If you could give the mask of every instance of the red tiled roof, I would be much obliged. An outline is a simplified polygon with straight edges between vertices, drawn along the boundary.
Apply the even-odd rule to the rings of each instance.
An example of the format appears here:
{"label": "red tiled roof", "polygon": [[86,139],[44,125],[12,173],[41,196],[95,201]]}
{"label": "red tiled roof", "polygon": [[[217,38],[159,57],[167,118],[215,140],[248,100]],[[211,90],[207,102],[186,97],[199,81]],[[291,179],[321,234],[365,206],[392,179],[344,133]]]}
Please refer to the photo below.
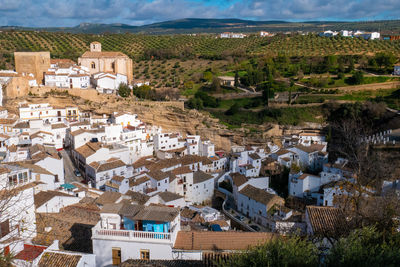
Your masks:
{"label": "red tiled roof", "polygon": [[27,261],[32,261],[38,257],[47,247],[43,246],[38,246],[26,244],[24,244],[24,249],[18,253],[15,257],[15,259]]}
{"label": "red tiled roof", "polygon": [[207,232],[179,231],[176,240],[174,247],[175,249],[190,250],[242,250],[246,249],[251,246],[255,246],[264,243],[273,239],[277,237],[277,235],[272,233],[262,232],[253,233],[253,232]]}

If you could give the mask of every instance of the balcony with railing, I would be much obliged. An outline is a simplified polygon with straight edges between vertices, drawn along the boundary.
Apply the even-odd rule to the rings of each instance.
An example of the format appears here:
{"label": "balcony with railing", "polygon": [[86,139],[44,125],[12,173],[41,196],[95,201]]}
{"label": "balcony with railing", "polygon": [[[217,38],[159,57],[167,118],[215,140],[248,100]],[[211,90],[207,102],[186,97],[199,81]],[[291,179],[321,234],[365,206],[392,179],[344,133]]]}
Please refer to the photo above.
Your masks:
{"label": "balcony with railing", "polygon": [[155,232],[138,231],[128,230],[120,230],[102,229],[95,227],[92,230],[92,238],[97,239],[117,240],[126,241],[142,242],[161,243],[171,243],[171,233]]}

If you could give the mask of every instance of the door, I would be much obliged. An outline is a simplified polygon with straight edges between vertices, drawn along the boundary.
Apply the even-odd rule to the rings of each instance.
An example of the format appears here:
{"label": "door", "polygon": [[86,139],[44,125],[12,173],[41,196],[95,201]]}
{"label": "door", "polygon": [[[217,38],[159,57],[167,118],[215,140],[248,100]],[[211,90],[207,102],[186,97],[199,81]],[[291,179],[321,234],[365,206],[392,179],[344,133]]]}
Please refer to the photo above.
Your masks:
{"label": "door", "polygon": [[136,224],[136,229],[134,230],[139,231],[143,231],[143,225],[142,221],[137,221]]}
{"label": "door", "polygon": [[112,263],[113,265],[117,265],[121,264],[121,249],[119,248],[112,248]]}

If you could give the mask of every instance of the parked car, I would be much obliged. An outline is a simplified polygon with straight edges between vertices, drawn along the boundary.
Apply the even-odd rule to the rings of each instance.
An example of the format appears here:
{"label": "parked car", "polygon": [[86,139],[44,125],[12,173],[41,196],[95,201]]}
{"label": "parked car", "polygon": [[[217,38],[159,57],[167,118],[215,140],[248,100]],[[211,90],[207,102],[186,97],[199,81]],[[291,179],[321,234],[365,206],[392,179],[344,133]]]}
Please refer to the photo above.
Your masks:
{"label": "parked car", "polygon": [[74,172],[75,176],[80,177],[81,177],[81,172],[80,174],[79,170],[75,169]]}

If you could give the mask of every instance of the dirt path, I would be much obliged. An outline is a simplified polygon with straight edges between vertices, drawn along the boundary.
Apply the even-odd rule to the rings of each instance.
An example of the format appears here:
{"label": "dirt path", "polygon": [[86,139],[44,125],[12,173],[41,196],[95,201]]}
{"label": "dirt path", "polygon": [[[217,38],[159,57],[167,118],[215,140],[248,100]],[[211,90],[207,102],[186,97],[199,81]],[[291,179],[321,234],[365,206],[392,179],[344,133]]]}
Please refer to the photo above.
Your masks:
{"label": "dirt path", "polygon": [[360,91],[367,90],[371,90],[390,89],[394,89],[400,86],[400,81],[393,81],[395,82],[376,83],[360,85],[350,86],[343,87],[329,88],[334,90],[337,89],[341,91],[348,92]]}

